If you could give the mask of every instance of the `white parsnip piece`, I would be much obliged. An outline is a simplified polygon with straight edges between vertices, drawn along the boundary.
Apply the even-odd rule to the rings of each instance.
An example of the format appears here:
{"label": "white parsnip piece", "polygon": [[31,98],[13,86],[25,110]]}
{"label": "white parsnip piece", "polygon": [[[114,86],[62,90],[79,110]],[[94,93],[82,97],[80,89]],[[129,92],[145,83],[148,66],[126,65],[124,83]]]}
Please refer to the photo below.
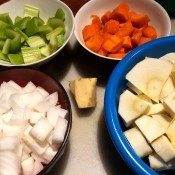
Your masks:
{"label": "white parsnip piece", "polygon": [[151,144],[156,153],[166,162],[170,161],[175,158],[175,149],[171,143],[165,135],[163,135],[161,136],[152,142]]}
{"label": "white parsnip piece", "polygon": [[143,117],[138,118],[135,122],[135,123],[137,126],[141,131],[148,141],[150,143],[154,140],[162,135],[167,131],[165,129],[158,121],[151,117],[146,115],[141,116]]}
{"label": "white parsnip piece", "polygon": [[154,104],[150,106],[148,110],[146,111],[145,115],[149,115],[158,114],[165,113],[165,108],[163,104],[161,103],[157,103],[159,104]]}
{"label": "white parsnip piece", "polygon": [[166,133],[171,142],[174,147],[175,147],[175,120],[173,120],[168,127],[166,131]]}
{"label": "white parsnip piece", "polygon": [[151,148],[144,137],[142,133],[135,127],[130,129],[129,129],[124,132],[124,134],[126,137],[128,141],[138,156],[142,158],[146,156],[147,156],[152,153],[152,149]]}
{"label": "white parsnip piece", "polygon": [[69,86],[71,91],[75,98],[77,104],[79,108],[84,108],[95,107],[96,105],[96,90],[97,78],[81,78],[77,80],[74,80],[70,81]]}
{"label": "white parsnip piece", "polygon": [[34,159],[31,157],[29,157],[29,158],[21,162],[22,172],[23,175],[31,175],[33,170],[34,163]]}
{"label": "white parsnip piece", "polygon": [[143,114],[148,110],[149,106],[146,102],[128,90],[125,90],[120,96],[119,100],[119,104],[118,111],[120,115],[124,121],[126,126],[129,126],[135,119],[139,117]]}

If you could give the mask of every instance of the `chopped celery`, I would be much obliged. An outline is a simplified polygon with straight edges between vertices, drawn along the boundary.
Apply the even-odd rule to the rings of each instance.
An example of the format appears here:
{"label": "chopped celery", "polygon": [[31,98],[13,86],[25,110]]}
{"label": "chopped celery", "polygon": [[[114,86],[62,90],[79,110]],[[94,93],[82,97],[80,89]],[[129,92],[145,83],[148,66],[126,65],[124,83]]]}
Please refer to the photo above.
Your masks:
{"label": "chopped celery", "polygon": [[23,64],[24,63],[23,56],[20,54],[22,53],[18,54],[8,54],[8,58],[10,62],[10,63],[15,64]]}
{"label": "chopped celery", "polygon": [[25,16],[34,17],[39,17],[39,11],[40,13],[39,8],[26,4],[25,6],[24,4],[24,16],[27,17]]}
{"label": "chopped celery", "polygon": [[45,22],[41,19],[37,17],[32,18],[30,21],[29,20],[26,27],[25,32],[28,36],[31,36],[37,33],[38,31],[39,33],[39,26],[43,25],[44,23]]}
{"label": "chopped celery", "polygon": [[37,47],[25,47],[21,48],[21,50],[22,54],[24,62],[25,63],[30,63],[40,60],[42,58],[40,49]]}
{"label": "chopped celery", "polygon": [[20,34],[21,38],[21,43],[22,43],[28,39],[28,37],[22,30],[17,27],[14,29],[14,30]]}
{"label": "chopped celery", "polygon": [[6,39],[4,45],[2,49],[2,53],[4,54],[8,54],[10,50],[10,46],[11,42],[10,44],[11,40],[12,39]]}
{"label": "chopped celery", "polygon": [[25,17],[23,18],[14,24],[14,28],[17,27],[22,30],[26,29],[26,28],[28,21],[32,18],[29,17]]}
{"label": "chopped celery", "polygon": [[48,56],[58,49],[63,44],[65,40],[64,36],[66,31],[65,22],[65,14],[62,8],[58,8],[54,16],[50,17],[45,21],[39,17],[39,8],[28,5],[24,5],[24,17],[18,16],[17,15],[13,22],[10,17],[9,13],[4,13],[0,14],[0,59],[10,62],[12,64],[20,64],[31,63],[44,58]]}
{"label": "chopped celery", "polygon": [[51,17],[53,18],[49,18],[47,22],[47,24],[48,24],[54,29],[61,26],[62,27],[64,27],[64,21],[55,17]]}
{"label": "chopped celery", "polygon": [[52,31],[47,34],[46,35],[47,40],[50,40],[51,35],[58,35],[66,33],[65,32],[65,28],[63,27],[58,27],[56,28]]}
{"label": "chopped celery", "polygon": [[1,50],[0,52],[0,60],[8,61],[9,63],[9,60],[6,54],[3,54]]}
{"label": "chopped celery", "polygon": [[7,29],[6,32],[7,37],[11,39],[10,50],[11,53],[15,53],[19,51],[20,51],[21,45],[21,37],[19,33],[11,29]]}
{"label": "chopped celery", "polygon": [[63,36],[62,34],[57,36],[58,44],[58,48],[62,46],[65,40],[64,34]]}
{"label": "chopped celery", "polygon": [[50,55],[51,53],[49,45],[46,45],[40,48],[41,54],[42,56],[46,57]]}
{"label": "chopped celery", "polygon": [[55,14],[55,17],[64,21],[65,19],[65,14],[62,8],[58,8]]}
{"label": "chopped celery", "polygon": [[27,41],[28,45],[31,47],[38,47],[38,48],[46,45],[46,44],[43,38],[39,36],[32,36],[28,38]]}

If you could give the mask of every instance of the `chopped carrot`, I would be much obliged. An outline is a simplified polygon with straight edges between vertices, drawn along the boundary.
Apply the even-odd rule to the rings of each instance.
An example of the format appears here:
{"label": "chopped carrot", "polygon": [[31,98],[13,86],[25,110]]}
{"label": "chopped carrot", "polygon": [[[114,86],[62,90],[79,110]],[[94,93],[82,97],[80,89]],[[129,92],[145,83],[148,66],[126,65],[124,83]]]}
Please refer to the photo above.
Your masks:
{"label": "chopped carrot", "polygon": [[133,47],[132,40],[131,42],[131,37],[130,36],[126,36],[122,38],[124,39],[123,43],[123,48],[125,48],[132,49]]}
{"label": "chopped carrot", "polygon": [[154,39],[157,38],[157,32],[154,27],[149,25],[150,18],[145,14],[140,14],[135,11],[131,10],[126,2],[122,2],[116,7],[112,11],[107,11],[100,17],[94,14],[90,17],[92,17],[91,23],[83,28],[82,33],[84,41],[87,47],[91,50],[101,55],[119,59],[121,59],[133,49],[138,46]]}
{"label": "chopped carrot", "polygon": [[108,21],[109,21],[111,13],[112,12],[108,11],[104,13],[101,18],[102,23],[104,24]]}
{"label": "chopped carrot", "polygon": [[133,29],[132,23],[129,21],[127,21],[120,29],[119,27],[119,32],[118,30],[117,34],[123,37],[126,36],[128,36],[132,33]]}
{"label": "chopped carrot", "polygon": [[148,23],[150,20],[150,19],[147,15],[143,14],[134,14],[132,15],[131,16],[131,21],[134,27],[140,28],[148,25]]}
{"label": "chopped carrot", "polygon": [[141,38],[142,36],[142,32],[139,32],[135,33],[133,36],[132,34],[131,41],[137,46],[138,46]]}
{"label": "chopped carrot", "polygon": [[106,55],[111,58],[116,58],[121,59],[127,54],[125,53],[112,53],[114,54],[110,53]]}
{"label": "chopped carrot", "polygon": [[114,53],[121,49],[122,47],[123,42],[123,38],[119,36],[113,35],[107,40],[107,41],[103,43],[102,47],[109,52]]}
{"label": "chopped carrot", "polygon": [[86,41],[91,37],[97,34],[99,34],[100,30],[100,27],[96,24],[89,24],[91,25],[87,25],[83,28],[82,33],[84,41]]}
{"label": "chopped carrot", "polygon": [[93,36],[88,39],[85,43],[87,47],[91,50],[95,52],[98,52],[100,50],[103,40],[102,36],[99,34],[97,34]]}
{"label": "chopped carrot", "polygon": [[119,22],[115,20],[111,19],[109,21],[104,24],[104,28],[103,31],[107,33],[114,34],[119,30]]}
{"label": "chopped carrot", "polygon": [[103,48],[100,48],[100,49],[97,53],[103,56],[106,56],[108,52],[106,52],[108,51]]}
{"label": "chopped carrot", "polygon": [[120,3],[122,4],[118,4],[120,5],[116,7],[112,12],[110,16],[111,19],[113,19],[123,22],[127,21],[129,18],[128,16],[129,8],[128,4],[124,2]]}
{"label": "chopped carrot", "polygon": [[139,43],[139,45],[141,45],[147,42],[151,41],[151,38],[145,37],[141,37]]}
{"label": "chopped carrot", "polygon": [[157,37],[157,33],[154,27],[152,26],[148,26],[144,28],[143,32],[143,36],[146,37],[153,39],[156,39]]}
{"label": "chopped carrot", "polygon": [[101,20],[97,15],[93,15],[91,16],[92,18],[92,24],[97,24],[101,29],[102,25]]}

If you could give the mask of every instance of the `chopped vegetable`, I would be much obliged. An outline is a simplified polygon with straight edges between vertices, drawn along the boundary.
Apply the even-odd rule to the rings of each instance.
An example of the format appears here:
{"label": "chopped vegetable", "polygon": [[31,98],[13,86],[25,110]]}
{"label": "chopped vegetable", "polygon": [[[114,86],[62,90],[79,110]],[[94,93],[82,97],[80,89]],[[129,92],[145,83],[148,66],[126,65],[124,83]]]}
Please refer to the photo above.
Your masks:
{"label": "chopped vegetable", "polygon": [[[94,14],[91,15],[92,19],[91,24],[87,24],[82,30],[83,39],[87,48],[100,55],[118,59],[122,59],[125,55],[138,46],[145,43],[157,38],[157,34],[156,30],[153,26],[149,25],[150,19],[148,15],[135,12],[135,11],[130,10],[129,6],[126,2],[122,2],[117,6],[113,10],[104,12],[104,13],[101,17]],[[103,42],[101,45],[101,38],[103,38]],[[123,49],[123,52],[121,53],[120,49]]]}
{"label": "chopped vegetable", "polygon": [[66,31],[65,24],[65,14],[62,8],[58,8],[54,15],[50,17],[45,21],[40,17],[40,9],[36,7],[32,6],[28,4],[24,4],[24,13],[23,17],[17,16],[13,22],[10,17],[9,13],[0,14],[0,27],[1,25],[0,32],[0,58],[1,60],[10,62],[12,64],[18,65],[20,64],[31,63],[42,59],[48,56],[54,52],[64,44]]}

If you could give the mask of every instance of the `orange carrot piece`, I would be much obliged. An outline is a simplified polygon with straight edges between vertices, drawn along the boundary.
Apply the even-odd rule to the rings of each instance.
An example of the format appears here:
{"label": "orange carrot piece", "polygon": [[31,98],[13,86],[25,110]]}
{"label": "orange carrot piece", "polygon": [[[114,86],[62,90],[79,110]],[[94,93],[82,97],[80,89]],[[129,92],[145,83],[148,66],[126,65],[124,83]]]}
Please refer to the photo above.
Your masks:
{"label": "orange carrot piece", "polygon": [[141,38],[142,36],[142,32],[137,32],[139,33],[134,33],[136,34],[132,35],[131,40],[136,46],[138,46]]}
{"label": "orange carrot piece", "polygon": [[120,3],[111,13],[110,18],[113,19],[123,22],[127,21],[129,18],[128,16],[129,8],[128,4],[124,2]]}
{"label": "orange carrot piece", "polygon": [[104,28],[104,30],[103,28],[104,32],[112,34],[115,34],[119,29],[119,22],[115,20],[111,19],[109,21],[105,23]]}
{"label": "orange carrot piece", "polygon": [[148,23],[150,20],[150,18],[145,14],[135,14],[131,15],[131,21],[134,27],[140,28],[148,25]]}
{"label": "orange carrot piece", "polygon": [[127,54],[125,53],[111,53],[107,54],[108,57],[113,58],[118,58],[120,60]]}
{"label": "orange carrot piece", "polygon": [[88,39],[85,43],[87,47],[91,50],[95,52],[98,52],[101,47],[103,40],[102,36],[99,34],[97,34],[93,36]]}
{"label": "orange carrot piece", "polygon": [[138,45],[140,46],[141,45],[147,42],[151,41],[151,38],[145,37],[141,37]]}
{"label": "orange carrot piece", "polygon": [[102,15],[101,20],[104,25],[107,21],[109,21],[111,13],[110,11],[107,11]]}
{"label": "orange carrot piece", "polygon": [[91,25],[87,25],[83,28],[82,33],[84,41],[86,41],[91,37],[97,34],[99,34],[100,30],[100,29],[99,25],[95,24],[89,24]]}
{"label": "orange carrot piece", "polygon": [[114,53],[115,53],[122,48],[123,40],[123,38],[119,36],[113,35],[107,40],[107,41],[103,43],[102,47],[109,52]]}
{"label": "orange carrot piece", "polygon": [[132,49],[133,47],[132,40],[131,42],[131,37],[130,36],[126,36],[122,38],[124,39],[123,43],[123,47],[128,49]]}
{"label": "orange carrot piece", "polygon": [[132,35],[137,34],[135,33],[140,33],[141,32],[142,33],[145,27],[139,28],[133,27],[133,30]]}
{"label": "orange carrot piece", "polygon": [[99,25],[100,28],[102,28],[102,25],[100,17],[96,15],[92,15],[91,18],[92,16],[92,24],[96,24]]}
{"label": "orange carrot piece", "polygon": [[102,33],[103,43],[107,40],[112,36],[112,34],[104,32]]}
{"label": "orange carrot piece", "polygon": [[103,55],[101,56],[106,56],[108,52],[103,48],[100,48],[99,52],[98,50],[98,54]]}
{"label": "orange carrot piece", "polygon": [[132,23],[129,21],[127,21],[120,29],[119,27],[119,31],[115,34],[117,34],[123,37],[126,36],[130,36],[131,32],[132,34],[133,28]]}
{"label": "orange carrot piece", "polygon": [[143,36],[146,37],[153,39],[156,39],[157,37],[157,33],[154,27],[152,26],[148,26],[144,28],[143,32]]}

